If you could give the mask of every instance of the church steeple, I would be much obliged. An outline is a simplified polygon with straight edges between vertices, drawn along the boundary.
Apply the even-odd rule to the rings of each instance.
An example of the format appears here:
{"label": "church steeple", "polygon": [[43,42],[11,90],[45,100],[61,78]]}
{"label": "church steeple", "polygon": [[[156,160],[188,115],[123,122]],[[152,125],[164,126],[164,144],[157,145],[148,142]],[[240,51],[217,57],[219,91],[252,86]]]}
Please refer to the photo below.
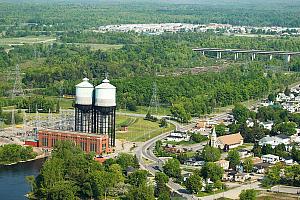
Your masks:
{"label": "church steeple", "polygon": [[217,148],[217,142],[216,144],[217,140],[217,135],[215,129],[215,127],[213,127],[211,135],[210,142],[211,146]]}

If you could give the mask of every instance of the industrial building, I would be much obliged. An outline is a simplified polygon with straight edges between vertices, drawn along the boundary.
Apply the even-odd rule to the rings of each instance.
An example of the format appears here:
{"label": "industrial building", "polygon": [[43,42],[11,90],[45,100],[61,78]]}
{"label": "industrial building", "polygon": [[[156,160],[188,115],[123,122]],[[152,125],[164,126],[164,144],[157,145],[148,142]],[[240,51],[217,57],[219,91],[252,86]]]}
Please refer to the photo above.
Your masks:
{"label": "industrial building", "polygon": [[115,146],[115,125],[116,103],[116,87],[110,84],[110,82],[106,77],[101,84],[95,87],[91,84],[87,78],[84,78],[82,82],[76,85],[76,91],[75,114],[75,131],[80,132],[90,133],[103,135],[107,135],[109,138],[109,146],[111,147]]}
{"label": "industrial building", "polygon": [[113,150],[109,147],[109,139],[107,135],[90,134],[75,132],[68,131],[54,130],[40,130],[38,136],[38,142],[39,140],[38,146],[44,148],[52,148],[57,142],[58,141],[71,141],[73,142],[84,151],[88,153],[90,152],[94,152],[97,154],[109,153]]}
{"label": "industrial building", "polygon": [[[102,82],[102,83],[95,87],[91,84],[87,78],[84,78],[82,82],[76,85],[76,91],[74,125],[74,131],[66,130],[62,129],[58,130],[50,129],[42,129],[38,131],[38,143],[33,145],[45,148],[52,148],[57,141],[65,140],[74,141],[84,152],[95,152],[96,154],[109,153],[115,145],[115,126],[116,104],[116,87],[110,84],[110,82],[106,77]],[[28,140],[28,145],[32,144]]]}

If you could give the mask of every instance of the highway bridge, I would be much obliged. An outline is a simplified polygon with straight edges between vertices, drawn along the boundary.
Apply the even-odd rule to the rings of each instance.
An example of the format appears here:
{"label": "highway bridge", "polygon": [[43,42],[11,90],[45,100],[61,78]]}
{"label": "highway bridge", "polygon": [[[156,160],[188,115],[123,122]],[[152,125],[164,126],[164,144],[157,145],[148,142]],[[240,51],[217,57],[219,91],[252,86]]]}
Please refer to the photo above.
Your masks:
{"label": "highway bridge", "polygon": [[217,59],[221,59],[223,53],[229,53],[234,54],[234,59],[237,60],[238,60],[240,54],[249,54],[251,55],[251,59],[252,61],[256,59],[257,55],[265,55],[269,56],[269,60],[272,60],[274,55],[281,56],[283,56],[288,64],[291,60],[291,56],[300,56],[300,52],[284,51],[275,51],[257,50],[253,50],[235,49],[231,49],[213,48],[193,48],[192,50],[197,52],[201,52],[203,56],[207,52],[215,52],[217,56]]}

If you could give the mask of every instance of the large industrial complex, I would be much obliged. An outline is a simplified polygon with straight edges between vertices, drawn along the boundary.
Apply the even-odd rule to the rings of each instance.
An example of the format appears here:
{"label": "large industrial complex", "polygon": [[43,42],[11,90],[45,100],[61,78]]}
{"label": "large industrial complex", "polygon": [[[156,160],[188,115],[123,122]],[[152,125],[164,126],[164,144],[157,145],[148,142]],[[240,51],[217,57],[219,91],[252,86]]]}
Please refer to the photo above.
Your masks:
{"label": "large industrial complex", "polygon": [[107,78],[104,79],[101,84],[95,87],[90,83],[88,78],[84,78],[82,82],[76,85],[75,110],[75,116],[70,120],[74,120],[74,129],[68,130],[51,128],[39,129],[35,141],[26,141],[25,144],[33,146],[37,146],[46,149],[50,149],[59,141],[67,140],[72,141],[84,151],[88,153],[90,152],[94,152],[99,155],[112,152],[112,148],[115,147],[115,126],[116,104],[116,87],[111,84]]}

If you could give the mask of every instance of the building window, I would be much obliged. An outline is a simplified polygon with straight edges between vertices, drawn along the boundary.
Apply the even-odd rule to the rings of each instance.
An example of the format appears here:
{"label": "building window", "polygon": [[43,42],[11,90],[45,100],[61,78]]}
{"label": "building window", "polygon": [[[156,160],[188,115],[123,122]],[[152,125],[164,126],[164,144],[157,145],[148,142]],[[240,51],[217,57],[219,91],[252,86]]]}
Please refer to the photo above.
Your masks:
{"label": "building window", "polygon": [[86,143],[84,142],[80,142],[80,146],[83,151],[86,151]]}
{"label": "building window", "polygon": [[106,150],[106,144],[104,142],[102,145],[102,151],[105,152]]}
{"label": "building window", "polygon": [[97,152],[97,145],[95,143],[91,143],[90,146],[90,151],[93,152]]}
{"label": "building window", "polygon": [[48,148],[48,138],[42,138],[42,146],[47,146]]}
{"label": "building window", "polygon": [[52,138],[52,146],[55,146],[57,141],[57,139],[56,138]]}

